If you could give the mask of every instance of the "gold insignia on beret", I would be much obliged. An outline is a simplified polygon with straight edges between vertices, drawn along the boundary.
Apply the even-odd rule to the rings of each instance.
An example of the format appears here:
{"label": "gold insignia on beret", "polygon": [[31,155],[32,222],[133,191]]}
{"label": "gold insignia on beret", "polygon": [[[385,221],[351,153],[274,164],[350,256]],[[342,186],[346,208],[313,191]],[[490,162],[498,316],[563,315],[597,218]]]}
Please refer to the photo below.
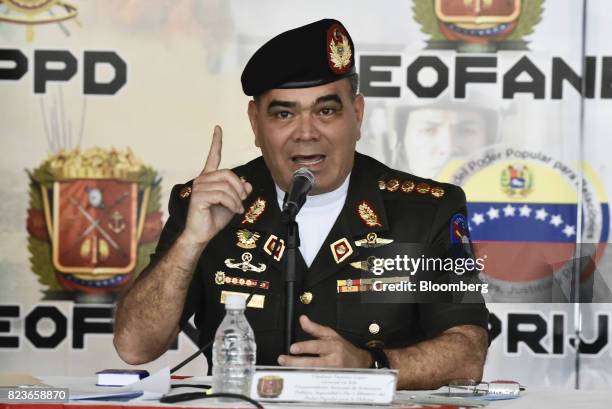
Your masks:
{"label": "gold insignia on beret", "polygon": [[401,185],[401,190],[406,193],[408,193],[414,190],[415,187],[415,183],[414,182],[410,180],[405,180],[407,181],[403,181]]}
{"label": "gold insignia on beret", "polygon": [[352,254],[353,250],[350,244],[346,238],[341,238],[330,245],[331,250],[335,261],[338,265],[342,262]]}
{"label": "gold insignia on beret", "polygon": [[391,192],[392,192],[396,191],[399,187],[400,185],[398,180],[396,179],[392,179],[386,182],[386,189]]}
{"label": "gold insignia on beret", "polygon": [[259,196],[250,206],[245,215],[243,220],[242,220],[241,224],[247,223],[252,224],[262,215],[266,208],[266,201]]}
{"label": "gold insignia on beret", "polygon": [[386,184],[384,180],[378,180],[378,188],[381,190],[385,190],[386,188]]}
{"label": "gold insignia on beret", "polygon": [[445,192],[443,188],[439,187],[435,187],[431,189],[431,195],[435,197],[436,198],[442,198]]}
{"label": "gold insignia on beret", "polygon": [[348,37],[343,28],[337,24],[333,24],[328,31],[328,47],[330,68],[338,74],[344,73],[349,66],[352,60],[352,52]]}
{"label": "gold insignia on beret", "polygon": [[260,234],[256,232],[252,232],[246,229],[239,229],[236,233],[238,239],[237,246],[246,249],[251,249],[256,248],[256,241],[260,238]]}
{"label": "gold insignia on beret", "polygon": [[189,197],[191,195],[192,191],[192,187],[190,186],[185,186],[180,190],[179,194],[180,198],[185,199]]}
{"label": "gold insignia on beret", "polygon": [[365,223],[368,227],[381,227],[382,225],[380,224],[378,215],[372,207],[367,201],[364,200],[359,203],[357,207],[357,211],[358,215],[364,224]]}
{"label": "gold insignia on beret", "polygon": [[429,192],[430,191],[430,187],[427,183],[421,182],[423,183],[419,183],[416,187],[416,190],[418,193],[425,194]]}

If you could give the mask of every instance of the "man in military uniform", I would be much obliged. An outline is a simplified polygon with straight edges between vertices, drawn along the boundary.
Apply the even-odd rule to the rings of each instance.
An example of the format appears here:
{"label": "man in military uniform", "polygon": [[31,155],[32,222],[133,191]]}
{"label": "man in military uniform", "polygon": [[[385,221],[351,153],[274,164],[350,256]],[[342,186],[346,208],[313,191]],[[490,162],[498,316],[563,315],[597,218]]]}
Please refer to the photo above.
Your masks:
{"label": "man in military uniform", "polygon": [[[257,364],[270,365],[344,367],[390,367],[399,369],[399,388],[435,388],[455,378],[481,378],[487,347],[488,312],[482,303],[362,303],[362,295],[372,290],[373,280],[362,268],[367,250],[395,243],[421,243],[429,253],[443,255],[455,243],[467,237],[465,225],[465,197],[460,188],[396,171],[369,157],[355,152],[364,110],[364,97],[357,94],[353,43],[346,29],[337,20],[323,20],[280,34],[261,47],[249,61],[242,75],[243,92],[254,97],[247,109],[257,145],[264,155],[232,170],[220,170],[222,131],[216,126],[205,167],[193,181],[173,188],[169,205],[170,215],[150,264],[118,303],[114,343],[121,357],[130,364],[140,364],[155,359],[167,350],[184,324],[194,312],[202,346],[211,340],[224,315],[224,298],[231,293],[254,294],[245,313],[257,336]],[[291,355],[283,354],[285,230],[280,220],[280,207],[295,170],[306,166],[317,178],[313,189],[297,219],[301,239],[298,264],[297,340],[290,348]],[[392,284],[393,278],[381,276],[380,281]],[[210,348],[204,353],[211,362]]]}

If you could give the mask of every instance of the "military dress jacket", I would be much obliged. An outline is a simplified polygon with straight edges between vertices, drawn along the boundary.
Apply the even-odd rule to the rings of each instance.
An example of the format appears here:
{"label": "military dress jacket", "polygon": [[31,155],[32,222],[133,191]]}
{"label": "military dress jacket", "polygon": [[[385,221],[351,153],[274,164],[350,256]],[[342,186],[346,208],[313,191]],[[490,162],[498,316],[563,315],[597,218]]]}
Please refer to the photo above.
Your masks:
{"label": "military dress jacket", "polygon": [[[466,213],[465,196],[460,187],[435,182],[392,169],[370,157],[356,153],[345,204],[310,267],[306,266],[298,251],[298,271],[296,316],[304,314],[315,322],[332,328],[356,346],[402,347],[433,337],[454,326],[472,324],[488,329],[488,311],[483,303],[363,303],[361,292],[371,287],[359,281],[365,272],[358,267],[365,251],[363,244],[369,240],[420,243],[427,247],[449,247],[452,229],[451,216]],[[255,333],[257,348],[257,365],[277,365],[277,357],[283,353],[285,297],[283,273],[285,269],[285,230],[280,221],[280,214],[274,182],[261,156],[244,165],[233,169],[238,176],[252,184],[253,190],[243,203],[246,213],[235,216],[230,222],[205,248],[195,270],[184,307],[181,325],[195,313],[195,323],[200,332],[199,344],[203,345],[212,340],[225,314],[224,299],[228,293],[254,293],[245,314]],[[164,227],[151,263],[155,263],[181,233],[185,224],[189,202],[191,182],[173,187],[169,204],[169,218]],[[312,339],[296,324],[296,341]],[[204,352],[211,363],[211,348]]]}

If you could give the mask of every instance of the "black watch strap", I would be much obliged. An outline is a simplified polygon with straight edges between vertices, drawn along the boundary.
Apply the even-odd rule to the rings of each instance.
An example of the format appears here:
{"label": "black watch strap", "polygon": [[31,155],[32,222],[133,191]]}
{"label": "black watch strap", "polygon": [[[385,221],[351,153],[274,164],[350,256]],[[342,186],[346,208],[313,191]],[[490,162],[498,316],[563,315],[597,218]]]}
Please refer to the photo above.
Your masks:
{"label": "black watch strap", "polygon": [[380,369],[385,368],[390,368],[390,366],[387,355],[385,353],[382,348],[372,347],[366,347],[365,349],[370,353],[373,358],[373,362],[370,368]]}

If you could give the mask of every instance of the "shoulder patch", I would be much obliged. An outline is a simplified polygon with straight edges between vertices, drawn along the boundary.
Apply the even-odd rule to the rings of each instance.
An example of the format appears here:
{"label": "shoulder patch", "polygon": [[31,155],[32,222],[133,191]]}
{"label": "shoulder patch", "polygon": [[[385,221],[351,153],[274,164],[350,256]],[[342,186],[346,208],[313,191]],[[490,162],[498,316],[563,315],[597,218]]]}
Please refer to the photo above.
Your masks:
{"label": "shoulder patch", "polygon": [[465,244],[469,243],[469,232],[468,225],[467,221],[465,217],[462,213],[455,213],[450,220],[450,240],[452,244],[459,244],[457,243]]}

